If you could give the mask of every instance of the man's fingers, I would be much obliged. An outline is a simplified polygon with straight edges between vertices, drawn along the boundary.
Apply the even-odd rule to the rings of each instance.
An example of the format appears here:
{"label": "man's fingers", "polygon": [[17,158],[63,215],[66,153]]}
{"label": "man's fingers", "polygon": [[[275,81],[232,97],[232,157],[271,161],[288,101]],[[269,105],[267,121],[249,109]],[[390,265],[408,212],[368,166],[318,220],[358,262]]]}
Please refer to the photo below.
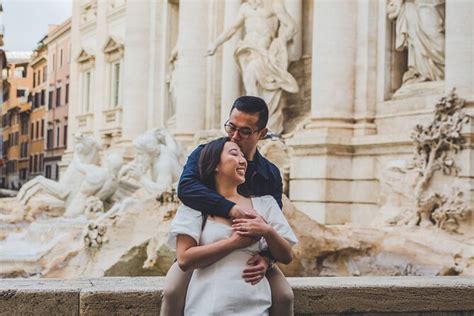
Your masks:
{"label": "man's fingers", "polygon": [[257,213],[256,215],[255,211],[251,212],[247,211],[244,212],[246,218],[252,219],[257,217]]}
{"label": "man's fingers", "polygon": [[266,268],[260,265],[256,265],[254,266],[246,267],[243,271],[243,275],[254,273],[264,273]]}
{"label": "man's fingers", "polygon": [[265,273],[262,271],[255,271],[257,272],[247,273],[243,273],[242,276],[244,279],[252,278],[257,276],[261,276]]}
{"label": "man's fingers", "polygon": [[254,284],[255,281],[255,284],[259,282],[257,281],[260,281],[263,277],[264,276],[260,275],[252,278],[245,279],[245,283],[246,282]]}
{"label": "man's fingers", "polygon": [[261,259],[260,255],[257,254],[257,255],[252,256],[247,262],[248,265],[252,265],[252,266]]}

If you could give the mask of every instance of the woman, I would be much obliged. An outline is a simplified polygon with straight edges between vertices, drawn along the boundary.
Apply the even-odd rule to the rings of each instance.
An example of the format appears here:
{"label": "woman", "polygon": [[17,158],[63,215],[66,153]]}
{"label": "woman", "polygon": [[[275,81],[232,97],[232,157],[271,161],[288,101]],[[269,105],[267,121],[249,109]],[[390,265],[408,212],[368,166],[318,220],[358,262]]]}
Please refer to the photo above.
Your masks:
{"label": "woman", "polygon": [[248,260],[255,254],[267,249],[277,261],[287,264],[292,260],[291,247],[297,240],[274,198],[270,196],[248,198],[238,193],[237,187],[244,182],[247,163],[238,145],[225,138],[221,138],[207,144],[202,150],[199,163],[200,173],[203,183],[237,204],[253,208],[261,216],[251,219],[241,219],[232,221],[224,218],[207,216],[184,205],[180,206],[171,225],[169,245],[176,248],[178,266],[185,271],[195,268],[186,294],[185,315],[267,315],[271,304],[271,294],[268,282],[264,277],[260,282],[246,283],[241,274]]}

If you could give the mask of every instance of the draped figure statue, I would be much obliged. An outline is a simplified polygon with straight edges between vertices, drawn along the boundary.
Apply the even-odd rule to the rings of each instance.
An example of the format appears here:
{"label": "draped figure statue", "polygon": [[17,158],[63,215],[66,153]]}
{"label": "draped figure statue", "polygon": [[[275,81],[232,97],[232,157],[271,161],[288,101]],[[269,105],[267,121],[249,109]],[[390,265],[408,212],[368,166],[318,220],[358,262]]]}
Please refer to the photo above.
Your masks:
{"label": "draped figure statue", "polygon": [[208,50],[208,55],[213,55],[219,46],[228,40],[242,28],[246,31],[244,37],[238,45],[234,53],[235,59],[241,72],[246,94],[262,97],[269,107],[269,121],[267,125],[271,132],[278,134],[283,133],[283,117],[281,99],[281,95],[283,91],[294,93],[298,92],[298,84],[292,75],[287,70],[288,60],[287,42],[293,38],[297,31],[295,22],[286,10],[282,0],[265,1],[261,0],[248,0],[240,6],[237,19],[228,29],[222,32]]}
{"label": "draped figure statue", "polygon": [[395,48],[400,51],[408,49],[408,69],[403,76],[403,85],[413,83],[428,81],[436,81],[444,79],[445,58],[445,45],[444,20],[445,16],[444,9],[445,0],[390,0],[387,8],[388,18],[396,21],[396,44]]}

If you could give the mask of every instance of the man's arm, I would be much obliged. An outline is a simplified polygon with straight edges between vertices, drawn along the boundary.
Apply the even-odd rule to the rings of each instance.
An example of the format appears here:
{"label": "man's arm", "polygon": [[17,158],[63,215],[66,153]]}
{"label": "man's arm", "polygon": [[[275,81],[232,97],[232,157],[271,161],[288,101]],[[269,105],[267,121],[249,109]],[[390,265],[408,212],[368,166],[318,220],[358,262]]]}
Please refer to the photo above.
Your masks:
{"label": "man's arm", "polygon": [[203,146],[199,146],[191,153],[183,169],[178,186],[178,197],[185,205],[196,210],[212,215],[223,217],[229,217],[229,210],[236,204],[226,199],[215,191],[209,188],[202,183],[200,179],[198,163],[200,154],[202,150]]}
{"label": "man's arm", "polygon": [[272,165],[272,173],[273,177],[274,189],[271,195],[274,197],[278,204],[281,210],[282,208],[282,198],[283,184],[280,172],[278,168],[274,165]]}

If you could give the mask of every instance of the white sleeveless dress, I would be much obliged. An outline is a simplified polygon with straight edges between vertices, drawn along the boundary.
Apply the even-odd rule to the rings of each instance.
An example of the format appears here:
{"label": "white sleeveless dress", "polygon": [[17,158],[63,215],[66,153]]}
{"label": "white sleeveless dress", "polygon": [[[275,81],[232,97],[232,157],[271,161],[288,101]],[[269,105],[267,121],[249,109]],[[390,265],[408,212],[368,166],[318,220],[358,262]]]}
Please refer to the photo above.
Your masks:
{"label": "white sleeveless dress", "polygon": [[[264,238],[247,248],[236,250],[208,267],[194,270],[187,292],[184,315],[267,315],[271,304],[271,293],[268,281],[265,277],[255,285],[245,282],[241,275],[248,260],[255,254],[268,248]],[[182,234],[191,236],[200,245],[204,245],[228,238],[232,235],[232,228],[225,224],[210,220],[207,221],[203,230],[201,230],[203,217],[201,213],[183,205],[178,208],[175,218],[171,224],[168,245],[175,249],[177,235]],[[298,241],[296,237],[275,200],[272,196],[265,196],[252,198],[253,207],[276,231],[292,245]]]}

